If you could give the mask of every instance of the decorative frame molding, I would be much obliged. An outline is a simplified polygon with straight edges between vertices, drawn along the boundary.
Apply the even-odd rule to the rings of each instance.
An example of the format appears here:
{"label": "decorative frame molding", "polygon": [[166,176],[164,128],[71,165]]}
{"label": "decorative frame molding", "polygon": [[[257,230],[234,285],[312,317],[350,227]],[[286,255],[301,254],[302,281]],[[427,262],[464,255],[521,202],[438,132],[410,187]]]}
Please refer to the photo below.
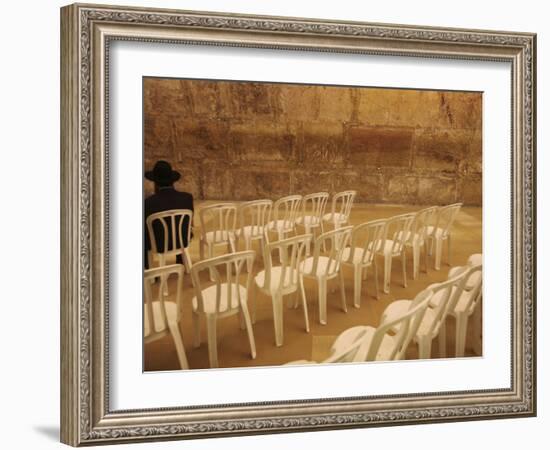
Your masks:
{"label": "decorative frame molding", "polygon": [[[74,446],[135,441],[281,432],[527,416],[536,415],[536,267],[535,155],[536,145],[536,38],[534,34],[303,19],[76,4],[61,9],[61,314],[61,441]],[[132,411],[110,411],[108,392],[108,274],[107,259],[108,195],[108,112],[107,108],[109,43],[113,40],[128,40],[266,48],[462,59],[508,61],[512,66],[512,313],[512,384],[510,389],[315,400]]]}

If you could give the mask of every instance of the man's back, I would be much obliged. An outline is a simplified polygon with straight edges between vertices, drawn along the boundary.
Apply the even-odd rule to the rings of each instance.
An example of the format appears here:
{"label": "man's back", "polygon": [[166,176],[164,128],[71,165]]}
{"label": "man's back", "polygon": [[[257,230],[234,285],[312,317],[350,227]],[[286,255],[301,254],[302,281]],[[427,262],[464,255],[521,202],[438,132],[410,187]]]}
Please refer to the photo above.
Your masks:
{"label": "man's back", "polygon": [[[187,209],[193,211],[193,197],[190,193],[177,191],[172,187],[162,187],[154,194],[145,199],[144,206],[144,217],[145,221],[152,214],[164,211],[176,209]],[[153,230],[156,237],[157,248],[161,250],[164,246],[163,226],[159,223],[153,224]],[[145,225],[145,262],[147,266],[147,251],[151,249],[148,233]],[[189,243],[187,241],[187,230],[190,225],[189,223],[184,223],[183,236],[184,241],[182,246],[187,247]],[[181,247],[179,241],[177,247]],[[171,241],[169,245],[171,246]]]}

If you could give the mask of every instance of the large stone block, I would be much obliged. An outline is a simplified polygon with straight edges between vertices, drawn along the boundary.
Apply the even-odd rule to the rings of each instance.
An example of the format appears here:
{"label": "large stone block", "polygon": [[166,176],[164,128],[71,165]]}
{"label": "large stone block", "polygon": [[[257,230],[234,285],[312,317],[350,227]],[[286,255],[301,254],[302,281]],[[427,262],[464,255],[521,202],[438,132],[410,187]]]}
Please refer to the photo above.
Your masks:
{"label": "large stone block", "polygon": [[455,178],[447,177],[420,177],[418,180],[418,197],[416,203],[430,206],[450,204],[457,201],[457,187]]}
{"label": "large stone block", "polygon": [[364,170],[334,170],[332,176],[332,194],[346,190],[353,190],[357,191],[355,202],[381,202],[383,199],[384,183],[382,175],[375,170],[369,169]]}
{"label": "large stone block", "polygon": [[290,194],[290,179],[291,175],[289,171],[285,169],[275,169],[271,170],[264,168],[253,168],[249,169],[243,167],[241,168],[235,168],[230,171],[230,176],[232,177],[233,191],[234,198],[241,200],[250,200],[267,198],[274,200]]}
{"label": "large stone block", "polygon": [[419,189],[417,176],[400,175],[394,176],[389,175],[384,177],[385,181],[385,189],[383,195],[383,201],[391,203],[403,204],[404,203],[418,203],[418,191]]}
{"label": "large stone block", "polygon": [[470,130],[435,129],[431,128],[418,131],[414,139],[414,169],[450,172],[458,172],[464,169],[464,164],[473,142],[474,138],[474,133]]}
{"label": "large stone block", "polygon": [[348,146],[347,162],[353,165],[357,165],[383,168],[388,167],[406,167],[410,166],[412,151],[411,143],[414,130],[405,128],[372,127],[366,126],[354,125],[349,127],[348,131],[347,148]]}
{"label": "large stone block", "polygon": [[321,121],[315,122],[310,121],[302,123],[298,130],[296,150],[296,163],[300,165],[315,166],[337,164],[343,162],[343,131],[342,124],[338,122],[325,122]]}
{"label": "large stone block", "polygon": [[[226,139],[227,140],[228,156],[232,161],[240,161],[244,163],[248,161],[290,161],[293,157],[293,152],[296,139],[296,135],[286,126],[272,122],[258,121],[253,124],[249,122],[240,123],[231,125]],[[250,132],[252,128],[255,132]]]}
{"label": "large stone block", "polygon": [[332,172],[329,170],[296,170],[291,172],[290,182],[291,180],[291,194],[298,194],[305,195],[317,192],[325,191],[330,193],[332,190]]}
{"label": "large stone block", "polygon": [[317,86],[305,85],[281,84],[279,87],[279,94],[278,98],[281,111],[280,119],[290,122],[313,121],[319,119],[320,105],[320,98]]}
{"label": "large stone block", "polygon": [[481,174],[471,174],[463,177],[460,181],[460,188],[458,196],[458,201],[462,202],[466,205],[481,206],[483,201],[483,189],[482,178]]}

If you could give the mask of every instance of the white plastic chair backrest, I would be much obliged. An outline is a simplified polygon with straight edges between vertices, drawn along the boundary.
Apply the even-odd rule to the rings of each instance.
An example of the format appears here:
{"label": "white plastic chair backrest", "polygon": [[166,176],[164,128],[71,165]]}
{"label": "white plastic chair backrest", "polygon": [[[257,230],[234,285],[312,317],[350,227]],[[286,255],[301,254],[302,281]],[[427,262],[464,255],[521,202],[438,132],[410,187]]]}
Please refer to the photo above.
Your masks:
{"label": "white plastic chair backrest", "polygon": [[433,291],[433,297],[438,296],[440,301],[437,304],[432,310],[434,313],[433,320],[429,328],[429,334],[434,337],[438,334],[442,324],[446,319],[448,313],[453,309],[464,290],[466,279],[466,271],[462,271],[455,274],[455,276],[449,278],[445,281],[440,283],[435,283],[427,287]]}
{"label": "white plastic chair backrest", "polygon": [[276,221],[283,220],[283,230],[293,230],[299,207],[302,200],[302,195],[290,195],[279,199],[274,203],[272,211],[272,216],[271,220]]}
{"label": "white plastic chair backrest", "polygon": [[281,291],[293,286],[297,286],[299,274],[298,269],[305,258],[306,249],[308,248],[312,239],[312,234],[305,234],[266,244],[263,249],[263,257],[265,266],[264,289],[268,289],[271,285],[273,262],[273,253],[280,255],[280,265],[276,265],[280,268],[280,274],[278,274],[277,291]]}
{"label": "white plastic chair backrest", "polygon": [[267,224],[271,214],[271,209],[273,204],[272,200],[266,199],[261,200],[257,200],[245,202],[238,206],[238,228],[242,230],[245,226],[250,228],[250,238],[263,237],[265,233]]}
{"label": "white plastic chair backrest", "polygon": [[367,349],[361,349],[356,358],[365,361],[375,361],[381,345],[386,334],[395,327],[398,326],[398,331],[393,337],[391,350],[387,360],[398,360],[403,359],[408,346],[415,335],[421,323],[433,294],[431,290],[426,289],[417,294],[411,303],[406,313],[392,320],[380,324],[376,330]]}
{"label": "white plastic chair backrest", "polygon": [[[364,356],[369,345],[367,337],[368,336],[366,328],[365,328],[348,347],[344,349],[337,353],[332,354],[326,359],[321,363],[335,363],[356,362],[360,362],[364,361]],[[345,333],[346,331],[342,332]]]}
{"label": "white plastic chair backrest", "polygon": [[337,214],[344,217],[347,222],[351,213],[351,211],[356,194],[356,190],[350,190],[337,193],[333,196],[331,212],[332,218],[334,218],[334,215]]}
{"label": "white plastic chair backrest", "polygon": [[311,216],[311,220],[310,225],[319,225],[322,220],[322,216],[324,215],[329,196],[328,192],[319,192],[317,193],[310,194],[303,196],[301,204],[302,208],[301,214],[302,220],[307,216]]}
{"label": "white plastic chair backrest", "polygon": [[442,236],[447,236],[454,221],[463,203],[456,203],[438,208],[437,220],[437,224],[435,229],[438,228],[442,230]]}
{"label": "white plastic chair backrest", "polygon": [[[171,294],[168,280],[174,276],[176,277],[175,290],[175,300],[177,308],[177,320],[180,321],[181,302],[182,294],[183,266],[178,264],[149,269],[144,271],[144,306],[145,316],[144,320],[149,322],[149,336],[161,332],[167,329],[168,325],[168,321],[165,306],[166,298],[163,286],[166,282],[169,296]],[[160,302],[160,318],[155,316],[153,312],[153,302]],[[153,294],[153,284],[156,278],[161,278],[161,282],[156,290],[155,294]]]}
{"label": "white plastic chair backrest", "polygon": [[387,219],[384,234],[384,240],[392,240],[392,247],[391,251],[393,254],[402,252],[407,237],[415,217],[415,213],[409,213],[405,214],[399,215]]}
{"label": "white plastic chair backrest", "polygon": [[234,203],[219,203],[200,208],[199,217],[201,229],[201,233],[204,239],[207,233],[212,232],[213,234],[213,243],[222,243],[227,242],[234,233],[236,228],[237,210],[237,205]]}
{"label": "white plastic chair backrest", "polygon": [[[329,231],[322,234],[316,238],[313,253],[313,265],[312,263],[311,273],[323,277],[329,277],[333,275],[339,270],[340,264],[342,261],[342,254],[345,248],[349,246],[350,243],[353,226],[347,226],[341,228]],[[318,273],[317,268],[320,256],[328,257],[328,262],[323,273]],[[329,248],[329,252],[323,252],[324,248]]]}
{"label": "white plastic chair backrest", "polygon": [[356,251],[361,253],[361,265],[370,265],[373,261],[376,250],[380,248],[384,234],[386,223],[385,219],[376,220],[368,222],[358,225],[353,228],[351,239],[351,250],[346,262],[353,263]]}
{"label": "white plastic chair backrest", "polygon": [[[241,298],[241,291],[240,286],[244,285],[239,282],[242,274],[245,279],[244,287],[248,293],[250,287],[252,267],[256,251],[251,250],[247,251],[237,252],[203,260],[194,265],[191,270],[191,275],[197,299],[197,308],[198,312],[204,312],[204,307],[203,290],[199,274],[203,271],[209,271],[214,281],[216,302],[215,313],[225,312],[231,309],[236,309],[241,303],[241,301],[246,299]],[[228,308],[221,309],[223,296],[228,300],[224,304]]]}
{"label": "white plastic chair backrest", "polygon": [[431,207],[425,208],[417,212],[411,226],[411,232],[409,235],[409,242],[412,243],[415,235],[419,235],[422,239],[426,239],[427,230],[430,225],[435,226],[437,222],[437,219],[439,207],[437,206],[433,206]]}
{"label": "white plastic chair backrest", "polygon": [[[146,220],[146,225],[151,247],[153,253],[166,253],[178,251],[184,247],[184,241],[189,245],[190,240],[193,212],[184,208],[183,210],[169,210],[156,213],[149,215]],[[159,249],[157,245],[161,241],[163,248]],[[186,224],[187,231],[183,232]]]}
{"label": "white plastic chair backrest", "polygon": [[[482,265],[480,264],[470,266],[465,266],[452,268],[449,272],[449,277],[453,277],[461,273],[464,277],[464,286],[468,285],[472,285],[471,289],[464,292],[468,297],[467,304],[465,308],[469,315],[471,315],[475,309],[481,297],[482,289],[482,276],[478,276],[476,274],[481,274],[482,270]],[[451,308],[455,308],[453,304]]]}

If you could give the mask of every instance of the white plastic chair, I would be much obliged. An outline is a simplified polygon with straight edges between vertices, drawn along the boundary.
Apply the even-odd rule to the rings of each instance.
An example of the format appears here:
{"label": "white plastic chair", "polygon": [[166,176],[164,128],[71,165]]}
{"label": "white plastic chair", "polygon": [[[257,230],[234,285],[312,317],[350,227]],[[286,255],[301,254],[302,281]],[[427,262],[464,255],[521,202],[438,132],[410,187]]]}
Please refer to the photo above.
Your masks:
{"label": "white plastic chair", "polygon": [[271,220],[268,222],[267,227],[268,232],[277,233],[278,240],[283,240],[290,233],[294,233],[295,231],[297,215],[302,199],[302,195],[291,195],[279,199],[273,204]]}
{"label": "white plastic chair", "polygon": [[[342,255],[343,251],[349,244],[353,227],[349,226],[327,232],[320,235],[315,241],[313,256],[307,257],[300,266],[300,273],[302,277],[313,279],[317,280],[319,291],[319,320],[322,325],[327,324],[327,281],[339,276],[343,312],[347,312],[345,293],[345,288],[343,274],[341,270]],[[325,242],[330,242],[330,250],[325,256],[321,252],[321,248],[325,248]]]}
{"label": "white plastic chair", "polygon": [[[265,269],[259,272],[255,278],[252,307],[254,312],[257,295],[255,291],[258,287],[263,293],[270,296],[272,301],[276,345],[280,347],[283,343],[283,296],[297,292],[299,286],[301,296],[306,332],[309,332],[309,325],[307,305],[303,280],[298,271],[299,266],[304,260],[306,247],[310,244],[313,235],[303,235],[289,238],[284,240],[266,244],[263,250]],[[276,250],[281,260],[280,265],[273,265],[273,254]]]}
{"label": "white plastic chair", "polygon": [[390,293],[390,286],[392,258],[401,256],[402,262],[403,286],[407,288],[406,269],[406,261],[405,242],[415,215],[413,212],[392,217],[386,221],[386,225],[384,231],[384,236],[382,240],[381,245],[376,251],[377,254],[384,256],[384,282],[383,289],[385,293]]}
{"label": "white plastic chair", "polygon": [[[244,264],[252,266],[255,255],[255,251],[243,251],[200,261],[193,266],[191,272],[195,293],[191,301],[193,314],[194,342],[195,349],[200,346],[200,319],[202,315],[206,318],[209,358],[211,368],[218,367],[217,340],[217,319],[237,314],[241,314],[241,328],[246,328],[248,335],[252,359],[256,358],[256,349],[251,321],[247,302],[251,279],[251,271],[242,271]],[[207,269],[215,280],[214,284],[202,289],[199,273]],[[241,273],[245,278],[245,285],[240,283]]]}
{"label": "white plastic chair", "polygon": [[322,220],[327,223],[332,224],[334,228],[338,228],[348,224],[351,211],[356,194],[356,190],[349,190],[337,193],[333,196],[331,212],[323,215]]}
{"label": "white plastic chair", "polygon": [[385,312],[379,326],[375,328],[370,326],[356,326],[345,331],[336,339],[331,348],[332,355],[341,354],[345,349],[350,347],[358,341],[363,341],[362,345],[354,356],[354,361],[378,361],[401,360],[405,357],[406,351],[418,329],[428,308],[429,302],[433,294],[430,290],[423,290],[413,300],[409,302],[406,309],[391,319],[384,316]]}
{"label": "white plastic chair", "polygon": [[456,203],[438,208],[436,224],[428,226],[426,232],[427,243],[430,245],[429,249],[429,253],[431,256],[433,247],[435,244],[435,269],[440,270],[442,255],[442,249],[443,241],[447,240],[447,261],[448,265],[451,265],[451,228],[460,210],[462,203]]}
{"label": "white plastic chair", "polygon": [[[455,354],[456,357],[463,357],[465,353],[466,338],[469,318],[473,315],[481,300],[482,294],[482,267],[479,263],[478,265],[457,267],[450,270],[449,277],[454,277],[462,273],[464,274],[466,288],[461,291],[454,305],[448,313],[456,319]],[[431,303],[433,307],[437,305],[437,299],[433,298]]]}
{"label": "white plastic chair", "polygon": [[[181,318],[181,311],[183,268],[179,263],[158,268],[153,268],[144,271],[144,343],[147,344],[163,337],[169,334],[171,335],[175,345],[179,363],[181,369],[188,369],[189,367],[183,342],[179,327]],[[163,293],[163,286],[167,286],[169,278],[176,275],[175,290],[175,302],[165,299]],[[157,300],[154,299],[153,290],[154,280],[159,277],[162,280],[157,290]]]}
{"label": "white plastic chair", "polygon": [[[431,358],[431,351],[433,339],[439,336],[439,345],[440,357],[445,357],[446,353],[445,349],[446,333],[445,321],[450,310],[453,308],[463,289],[466,278],[460,274],[444,282],[430,285],[427,289],[433,292],[430,302],[435,307],[426,309],[424,317],[414,337],[415,342],[418,344],[419,359],[427,359]],[[382,321],[388,321],[400,316],[403,312],[408,310],[410,305],[410,300],[398,300],[393,302],[387,307],[382,316]],[[392,330],[397,331],[396,326]]]}
{"label": "white plastic chair", "polygon": [[[305,195],[302,199],[301,206],[301,211],[296,219],[295,223],[305,229],[305,234],[312,234],[315,236],[317,230],[322,231],[322,221],[329,195],[327,192],[319,192],[317,193]],[[310,249],[307,247],[307,255],[310,256]]]}
{"label": "white plastic chair", "polygon": [[[151,247],[148,253],[148,268],[161,267],[176,261],[176,258],[179,254],[188,273],[190,271],[192,264],[190,255],[188,249],[191,237],[191,231],[193,215],[192,210],[169,210],[156,213],[149,215],[146,220],[146,226]],[[168,295],[164,279],[162,283],[164,295]],[[187,224],[187,231],[184,233],[184,228]],[[186,241],[188,246],[183,246]],[[163,248],[158,248],[160,244]]]}
{"label": "white plastic chair", "polygon": [[[236,247],[238,250],[240,241],[244,241],[245,250],[251,250],[253,241],[259,240],[262,249],[267,242],[266,228],[271,214],[271,210],[273,201],[266,199],[244,202],[238,206],[238,227],[235,232],[236,242]],[[252,269],[248,267],[249,272]]]}
{"label": "white plastic chair", "polygon": [[237,213],[237,206],[233,203],[220,203],[202,207],[199,211],[199,217],[201,229],[200,244],[200,259],[211,258],[214,256],[214,247],[219,246],[227,246],[228,252],[235,252],[235,237]]}
{"label": "white plastic chair", "polygon": [[421,248],[424,248],[424,255],[425,271],[428,272],[428,251],[426,243],[428,227],[436,223],[438,209],[437,205],[432,207],[424,208],[416,213],[405,243],[406,247],[411,248],[413,256],[413,279],[417,279],[419,274],[420,264],[420,256]]}
{"label": "white plastic chair", "polygon": [[386,220],[377,220],[358,225],[353,228],[350,247],[346,247],[342,254],[342,264],[353,267],[354,271],[354,306],[359,309],[361,300],[361,289],[363,277],[363,271],[367,272],[368,267],[374,266],[374,277],[376,289],[376,297],[378,300],[378,276],[376,263],[374,264],[375,250],[381,246]]}

